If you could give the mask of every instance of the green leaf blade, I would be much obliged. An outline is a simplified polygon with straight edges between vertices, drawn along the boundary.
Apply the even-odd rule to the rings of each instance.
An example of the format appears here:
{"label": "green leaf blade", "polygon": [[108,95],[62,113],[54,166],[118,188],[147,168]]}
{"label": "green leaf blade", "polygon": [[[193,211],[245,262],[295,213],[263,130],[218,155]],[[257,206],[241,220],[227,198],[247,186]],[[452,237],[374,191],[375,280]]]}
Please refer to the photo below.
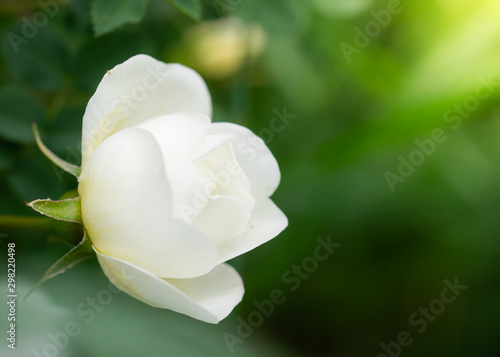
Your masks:
{"label": "green leaf blade", "polygon": [[200,0],[164,0],[183,13],[195,20],[198,21],[201,19],[202,13],[202,6]]}
{"label": "green leaf blade", "polygon": [[146,10],[146,0],[93,0],[91,7],[91,17],[95,35],[98,36],[108,33],[127,23],[137,23],[141,21],[145,14]]}
{"label": "green leaf blade", "polygon": [[[67,41],[71,38],[64,38],[63,31],[56,30],[53,26],[53,22],[49,21],[47,26],[34,26],[30,20],[31,30],[26,30],[26,26],[30,27],[28,24],[29,15],[24,21],[18,21],[18,23],[4,30],[1,35],[1,47],[3,58],[11,74],[29,88],[36,88],[40,90],[56,91],[61,89],[68,80],[71,70],[70,66],[72,55],[72,51]],[[25,31],[32,31],[32,36],[24,36]],[[9,36],[16,36],[17,39],[21,38],[21,40],[14,40]]]}
{"label": "green leaf blade", "polygon": [[78,223],[82,224],[81,207],[81,203],[80,196],[76,198],[66,199],[65,200],[53,201],[48,199],[44,200],[36,200],[28,203],[28,207],[29,206],[38,212],[42,214],[55,219],[69,222]]}

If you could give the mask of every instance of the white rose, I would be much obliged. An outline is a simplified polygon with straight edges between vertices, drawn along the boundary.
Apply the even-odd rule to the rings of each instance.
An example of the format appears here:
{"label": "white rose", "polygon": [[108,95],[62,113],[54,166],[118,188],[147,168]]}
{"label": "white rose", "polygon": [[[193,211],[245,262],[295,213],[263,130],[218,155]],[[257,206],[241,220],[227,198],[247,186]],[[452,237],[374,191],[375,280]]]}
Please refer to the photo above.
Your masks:
{"label": "white rose", "polygon": [[166,64],[145,55],[138,55],[115,67],[105,75],[87,106],[83,121],[82,148],[82,171],[79,182],[83,223],[105,274],[117,286],[132,296],[155,307],[170,309],[210,323],[217,323],[228,315],[242,299],[244,288],[239,274],[225,262],[256,247],[278,235],[288,224],[286,216],[269,199],[279,184],[280,174],[277,162],[262,140],[246,128],[231,123],[211,123],[211,99],[205,83],[195,71],[178,64]]}

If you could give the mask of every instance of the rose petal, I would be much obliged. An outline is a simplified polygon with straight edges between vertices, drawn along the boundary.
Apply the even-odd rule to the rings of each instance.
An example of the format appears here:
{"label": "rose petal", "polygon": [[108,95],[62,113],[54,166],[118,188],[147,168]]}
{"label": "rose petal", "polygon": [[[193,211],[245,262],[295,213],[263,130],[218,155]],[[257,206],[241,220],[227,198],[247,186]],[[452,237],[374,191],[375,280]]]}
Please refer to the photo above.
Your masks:
{"label": "rose petal", "polygon": [[172,188],[173,196],[173,213],[175,218],[184,219],[182,212],[182,208],[192,206],[194,202],[199,179],[198,171],[194,165],[190,163],[192,157],[204,140],[211,120],[205,115],[198,113],[181,112],[151,119],[136,126],[137,127],[149,131],[155,138],[162,152],[167,175],[169,181]]}
{"label": "rose petal", "polygon": [[92,242],[101,253],[126,260],[147,270],[158,276],[173,278],[189,278],[206,274],[214,267],[217,256],[217,251],[210,238],[194,227],[182,221],[174,219],[172,215],[172,193],[166,177],[161,152],[151,133],[137,128],[129,128],[119,132],[106,140],[96,149],[84,168],[80,177],[79,192],[81,197],[83,222]]}
{"label": "rose petal", "polygon": [[283,213],[270,199],[258,203],[252,212],[252,214],[247,231],[241,235],[218,245],[219,257],[218,263],[221,263],[240,255],[251,250],[275,237],[288,226],[288,222],[287,218]]}
{"label": "rose petal", "polygon": [[250,210],[245,202],[235,198],[226,196],[217,196],[209,198],[207,205],[200,213],[194,222],[195,226],[209,236],[217,246],[230,239],[238,236],[246,231],[251,215]]}
{"label": "rose petal", "polygon": [[[278,164],[275,158],[262,139],[246,128],[232,123],[213,123],[209,128],[208,134],[206,140],[211,142],[211,147],[216,145],[212,142],[219,138],[219,145],[226,140],[231,141],[234,154],[250,183],[252,195],[256,198],[267,198],[271,196],[279,185],[281,176]],[[232,134],[232,137],[227,136]]]}
{"label": "rose petal", "polygon": [[209,323],[217,323],[226,317],[242,299],[244,292],[243,284],[239,275],[232,267],[226,264],[219,265],[206,275],[190,279],[162,279],[143,269],[123,260],[103,255],[96,250],[98,260],[105,274],[112,283],[130,295],[154,307],[169,309]]}
{"label": "rose petal", "polygon": [[118,65],[105,74],[96,91],[88,103],[83,120],[82,147],[82,166],[84,166],[90,155],[101,142],[119,130],[132,126],[161,115],[183,111],[198,112],[211,117],[211,97],[203,80],[194,70],[178,64],[166,64],[146,55],[137,55]]}
{"label": "rose petal", "polygon": [[180,112],[178,113],[170,114],[150,119],[136,126],[137,127],[149,131],[155,138],[159,145],[168,168],[168,167],[180,164],[191,159],[191,157],[198,149],[204,141],[210,124],[210,118],[204,114],[188,112]]}
{"label": "rose petal", "polygon": [[250,184],[248,179],[239,164],[234,154],[232,147],[231,142],[225,142],[202,157],[198,158],[195,163],[202,177],[211,178],[214,187],[211,196],[222,195],[234,197],[239,199],[247,204],[250,210],[255,205],[255,200],[250,193]]}
{"label": "rose petal", "polygon": [[[220,146],[227,142],[235,136],[234,134],[226,133],[221,133],[215,134],[211,133],[211,134],[206,136],[204,141],[200,147],[195,155],[194,154],[195,158],[200,158],[207,155],[212,151],[216,149]],[[213,123],[212,126],[218,123]],[[213,131],[213,129],[210,130]]]}

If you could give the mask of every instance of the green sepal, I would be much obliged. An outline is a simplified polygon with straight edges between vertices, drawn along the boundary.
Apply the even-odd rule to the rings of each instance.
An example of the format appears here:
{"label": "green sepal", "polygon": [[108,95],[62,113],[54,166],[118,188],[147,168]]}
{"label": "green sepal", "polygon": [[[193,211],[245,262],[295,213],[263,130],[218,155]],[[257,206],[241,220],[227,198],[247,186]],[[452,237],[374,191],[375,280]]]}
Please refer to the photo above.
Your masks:
{"label": "green sepal", "polygon": [[82,261],[95,255],[95,253],[92,248],[92,244],[85,231],[82,241],[51,266],[45,273],[42,277],[29,292],[26,296],[25,299],[39,286],[49,279],[50,279],[64,272],[78,263]]}
{"label": "green sepal", "polygon": [[79,196],[75,198],[65,199],[63,200],[53,201],[49,199],[41,199],[35,200],[26,204],[30,207],[42,214],[55,219],[69,222],[78,223],[82,224],[81,205],[81,201]]}
{"label": "green sepal", "polygon": [[37,145],[43,154],[57,166],[63,170],[77,177],[78,178],[81,173],[81,169],[79,166],[71,164],[63,160],[56,155],[49,149],[45,145],[42,141],[40,137],[39,131],[35,122],[32,125]]}

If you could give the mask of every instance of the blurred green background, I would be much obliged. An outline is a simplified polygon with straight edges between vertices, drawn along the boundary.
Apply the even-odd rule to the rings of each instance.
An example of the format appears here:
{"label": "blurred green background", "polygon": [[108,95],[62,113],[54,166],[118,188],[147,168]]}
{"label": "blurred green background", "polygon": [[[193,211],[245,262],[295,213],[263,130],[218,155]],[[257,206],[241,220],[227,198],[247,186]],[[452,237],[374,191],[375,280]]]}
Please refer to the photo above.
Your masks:
{"label": "blurred green background", "polygon": [[[104,297],[109,283],[93,258],[44,284],[25,301],[18,301],[18,350],[12,351],[2,342],[1,356],[207,356],[499,356],[498,322],[500,318],[500,81],[500,4],[497,0],[381,1],[369,0],[242,0],[26,1],[0,0],[1,50],[0,71],[0,214],[35,218],[23,222],[23,228],[8,228],[9,219],[0,215],[1,295],[7,295],[7,243],[16,242],[17,289],[23,297],[49,266],[80,240],[80,226],[42,222],[23,202],[39,198],[57,198],[77,185],[75,178],[54,168],[35,146],[30,122],[38,122],[45,142],[61,158],[80,164],[81,119],[88,101],[105,72],[135,54],[145,53],[165,62],[179,62],[198,70],[206,80],[214,102],[214,121],[228,121],[244,125],[263,137],[279,161],[283,180],[273,199],[289,218],[289,227],[274,240],[231,262],[243,276],[247,292],[242,303],[220,325],[209,325],[166,310],[154,309],[122,293],[84,315],[90,300]],[[275,289],[281,290],[286,299],[249,331],[240,326],[259,311],[254,303],[270,299]],[[327,260],[310,267],[318,236],[328,239],[340,245]],[[443,302],[444,280],[467,286],[451,303]],[[60,335],[70,321],[76,323],[79,333],[66,339]],[[277,127],[273,118],[286,111],[290,123]],[[7,330],[7,305],[1,304],[0,326]],[[397,337],[406,330],[408,338],[396,346]],[[59,335],[60,348],[47,348]],[[296,271],[304,262],[310,273]]]}

